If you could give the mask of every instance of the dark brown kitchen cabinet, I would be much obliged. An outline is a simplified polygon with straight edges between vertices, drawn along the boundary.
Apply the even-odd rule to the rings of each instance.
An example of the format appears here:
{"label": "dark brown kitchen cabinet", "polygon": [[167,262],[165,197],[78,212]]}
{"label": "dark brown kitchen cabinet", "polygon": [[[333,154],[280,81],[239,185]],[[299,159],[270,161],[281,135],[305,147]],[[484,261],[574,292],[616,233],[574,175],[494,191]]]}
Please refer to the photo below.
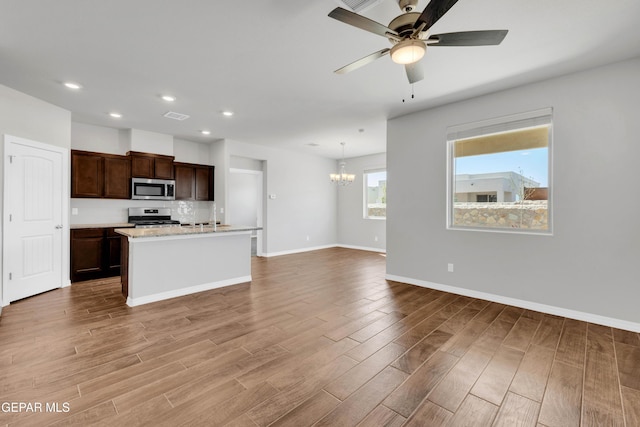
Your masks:
{"label": "dark brown kitchen cabinet", "polygon": [[176,200],[214,201],[214,167],[211,166],[174,162],[174,170],[176,185]]}
{"label": "dark brown kitchen cabinet", "polygon": [[104,189],[104,158],[101,154],[81,151],[72,150],[71,155],[71,198],[97,198],[102,197]]}
{"label": "dark brown kitchen cabinet", "polygon": [[126,199],[130,198],[130,161],[128,157],[124,156],[90,152],[75,150],[71,151],[71,198],[103,198]]}
{"label": "dark brown kitchen cabinet", "polygon": [[114,228],[107,228],[105,237],[106,241],[107,256],[106,273],[108,277],[120,275],[121,259],[121,239],[122,235],[115,233]]}
{"label": "dark brown kitchen cabinet", "polygon": [[128,152],[127,155],[130,156],[131,162],[131,173],[132,177],[142,178],[163,179],[174,179],[174,157],[165,155],[136,152]]}
{"label": "dark brown kitchen cabinet", "polygon": [[213,201],[213,167],[201,167],[199,166],[195,168],[195,194],[196,200],[208,201],[209,200]]}
{"label": "dark brown kitchen cabinet", "polygon": [[71,272],[71,281],[74,282],[116,276],[120,275],[121,259],[121,235],[115,233],[114,228],[89,228],[85,229],[72,229],[70,234],[71,264],[70,268]]}
{"label": "dark brown kitchen cabinet", "polygon": [[104,157],[104,192],[103,197],[107,198],[122,199],[129,199],[131,190],[131,181],[130,160],[125,156],[108,156],[110,155]]}
{"label": "dark brown kitchen cabinet", "polygon": [[96,229],[77,229],[71,230],[71,240],[70,244],[71,250],[71,282],[95,279],[105,276],[104,253],[104,229],[98,228]]}
{"label": "dark brown kitchen cabinet", "polygon": [[175,193],[176,200],[195,200],[195,170],[193,165],[182,164],[174,163],[174,172],[176,184]]}

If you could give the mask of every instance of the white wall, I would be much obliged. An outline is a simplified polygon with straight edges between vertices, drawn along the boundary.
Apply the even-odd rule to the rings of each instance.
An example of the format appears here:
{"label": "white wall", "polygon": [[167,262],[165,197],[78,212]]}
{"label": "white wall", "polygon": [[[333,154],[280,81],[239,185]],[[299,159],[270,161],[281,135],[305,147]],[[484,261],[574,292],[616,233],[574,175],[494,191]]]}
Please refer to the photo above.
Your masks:
{"label": "white wall", "polygon": [[166,155],[174,155],[174,145],[173,136],[159,133],[146,131],[138,129],[127,129],[126,131],[130,139],[129,150],[133,151]]}
{"label": "white wall", "polygon": [[[263,235],[265,242],[264,252],[267,256],[306,250],[335,245],[337,241],[337,226],[336,222],[337,202],[336,188],[329,180],[328,175],[335,171],[335,161],[285,150],[227,140],[228,155],[255,159],[264,161],[265,209],[263,219],[266,229]],[[269,199],[268,195],[275,195],[276,199]]]}
{"label": "white wall", "polygon": [[128,136],[122,131],[115,128],[92,125],[75,122],[71,122],[71,147],[75,149],[103,153],[119,155],[124,155],[129,151]]}
{"label": "white wall", "polygon": [[[364,208],[364,188],[363,175],[365,171],[375,169],[386,169],[386,153],[372,155],[346,159],[346,169],[348,173],[355,174],[355,181],[350,185],[338,188],[338,212],[337,216],[339,244],[344,246],[379,251],[384,252],[386,248],[386,220],[374,219],[367,219],[363,218]],[[334,167],[337,172],[337,162]]]}
{"label": "white wall", "polygon": [[225,210],[228,191],[227,176],[228,175],[229,163],[228,145],[226,140],[221,140],[211,143],[209,150],[209,157],[211,164],[215,166],[214,177],[214,192],[217,215],[217,220],[224,224],[227,223]]}
{"label": "white wall", "polygon": [[[0,85],[0,135],[11,135],[64,148],[70,148],[71,116],[70,112],[63,109],[7,87]],[[65,232],[63,236],[63,283],[69,283],[69,264],[68,260],[69,246],[68,228],[65,227]],[[4,161],[0,161],[0,188],[3,188],[4,165]],[[69,224],[68,217],[63,218],[64,224]],[[0,209],[5,209],[2,205],[3,201],[0,196]],[[64,185],[70,185],[68,176]],[[3,277],[1,264],[0,266],[0,277]],[[1,286],[0,287],[0,302],[2,301]],[[0,251],[0,261],[2,256]]]}
{"label": "white wall", "polygon": [[174,138],[173,143],[173,153],[176,162],[211,165],[216,165],[210,161],[210,143],[200,143]]}
{"label": "white wall", "polygon": [[[637,181],[638,171],[640,123],[640,58],[480,97],[390,120],[388,124],[388,206],[387,273],[413,282],[440,284],[554,307],[631,323],[634,328],[640,327],[638,264],[640,257],[640,223],[635,215],[640,205],[640,200],[630,196],[625,183]],[[553,207],[554,235],[549,236],[446,230],[446,127],[454,125],[538,109],[553,106]],[[447,263],[454,263],[454,273],[447,273]]]}

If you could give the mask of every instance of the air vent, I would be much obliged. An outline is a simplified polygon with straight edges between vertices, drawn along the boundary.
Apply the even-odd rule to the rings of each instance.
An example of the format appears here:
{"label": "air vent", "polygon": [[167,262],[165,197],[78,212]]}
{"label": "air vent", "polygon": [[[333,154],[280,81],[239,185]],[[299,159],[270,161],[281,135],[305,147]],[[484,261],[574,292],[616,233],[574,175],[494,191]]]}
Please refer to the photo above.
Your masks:
{"label": "air vent", "polygon": [[163,115],[164,117],[181,121],[184,120],[188,119],[190,116],[188,115],[170,111]]}
{"label": "air vent", "polygon": [[349,10],[356,12],[362,12],[376,5],[383,0],[335,0],[339,5]]}

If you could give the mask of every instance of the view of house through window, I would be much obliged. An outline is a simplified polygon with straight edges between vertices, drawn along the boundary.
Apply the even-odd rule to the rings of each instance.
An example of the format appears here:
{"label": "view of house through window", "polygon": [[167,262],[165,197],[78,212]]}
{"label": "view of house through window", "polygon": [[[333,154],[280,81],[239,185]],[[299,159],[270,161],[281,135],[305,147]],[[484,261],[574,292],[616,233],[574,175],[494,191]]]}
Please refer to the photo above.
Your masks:
{"label": "view of house through window", "polygon": [[448,228],[487,229],[547,233],[551,233],[550,216],[550,169],[551,109],[537,111],[448,129],[449,159]]}
{"label": "view of house through window", "polygon": [[386,202],[387,174],[386,170],[373,170],[371,171],[365,171],[364,176],[364,214],[364,218],[379,219],[386,219]]}

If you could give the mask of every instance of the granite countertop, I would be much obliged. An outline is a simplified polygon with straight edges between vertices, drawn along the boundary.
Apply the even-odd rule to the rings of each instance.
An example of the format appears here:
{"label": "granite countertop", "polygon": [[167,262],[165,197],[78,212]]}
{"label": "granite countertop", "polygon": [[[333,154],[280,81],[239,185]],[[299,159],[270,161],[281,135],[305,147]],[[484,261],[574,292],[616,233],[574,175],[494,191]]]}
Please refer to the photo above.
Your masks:
{"label": "granite countertop", "polygon": [[261,230],[262,227],[225,225],[218,225],[214,230],[214,226],[192,226],[170,227],[148,228],[127,228],[114,230],[119,234],[132,238],[151,237],[181,236],[188,235],[196,235],[216,233],[235,232]]}
{"label": "granite countertop", "polygon": [[83,229],[104,228],[123,228],[134,227],[134,224],[128,223],[104,223],[102,224],[70,224],[70,229]]}

